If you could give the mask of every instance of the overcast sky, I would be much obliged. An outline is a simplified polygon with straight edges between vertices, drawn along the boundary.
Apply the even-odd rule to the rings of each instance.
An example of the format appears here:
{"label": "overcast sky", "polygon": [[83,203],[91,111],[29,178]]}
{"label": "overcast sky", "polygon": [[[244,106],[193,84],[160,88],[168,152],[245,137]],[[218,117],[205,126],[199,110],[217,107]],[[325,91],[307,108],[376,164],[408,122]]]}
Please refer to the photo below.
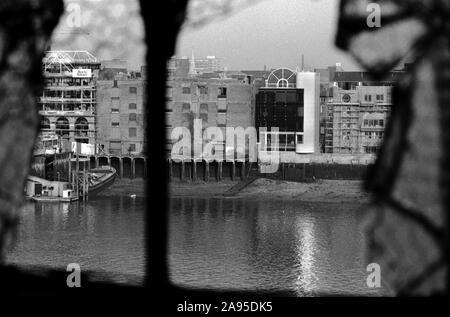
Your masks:
{"label": "overcast sky", "polygon": [[[179,36],[177,56],[190,56],[193,47],[197,57],[214,55],[223,59],[223,65],[230,70],[260,70],[265,65],[269,68],[284,67],[293,68],[300,66],[301,54],[305,54],[305,66],[310,69],[332,65],[341,61],[345,70],[357,69],[356,65],[348,55],[334,47],[334,38],[336,30],[338,0],[250,0],[258,2],[247,8],[238,10],[225,19],[217,19],[199,28],[185,27]],[[53,49],[64,50],[87,50],[102,60],[116,58],[127,60],[129,68],[137,70],[144,64],[145,48],[143,41],[143,27],[137,0],[66,0],[67,10],[54,35]],[[80,20],[81,28],[73,28],[73,13],[78,10],[81,15]],[[205,1],[220,1],[218,0],[193,0],[203,5]],[[249,0],[230,0],[233,4]],[[196,17],[192,10],[190,15],[195,21]],[[83,30],[78,36],[71,33]]]}
{"label": "overcast sky", "polygon": [[214,55],[224,59],[224,65],[233,70],[252,69],[263,69],[265,64],[269,68],[285,67],[294,68],[300,65],[301,54],[305,54],[305,66],[311,69],[333,65],[337,62],[341,62],[345,70],[354,70],[359,68],[356,64],[346,53],[339,50],[334,46],[339,1],[335,0],[261,0],[259,3],[235,13],[224,20],[219,20],[197,29],[185,29],[180,35],[177,50],[177,56],[190,56],[193,47],[196,56]]}

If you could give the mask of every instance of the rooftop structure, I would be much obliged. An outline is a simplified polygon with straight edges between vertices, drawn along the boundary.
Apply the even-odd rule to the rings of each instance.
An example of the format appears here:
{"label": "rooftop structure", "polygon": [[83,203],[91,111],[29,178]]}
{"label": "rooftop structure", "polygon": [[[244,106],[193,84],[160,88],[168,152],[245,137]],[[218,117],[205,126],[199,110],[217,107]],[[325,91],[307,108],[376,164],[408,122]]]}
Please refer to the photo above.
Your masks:
{"label": "rooftop structure", "polygon": [[86,51],[47,51],[43,59],[44,70],[50,69],[56,66],[61,66],[63,70],[72,70],[74,67],[74,65],[99,64],[100,64],[99,60],[94,56],[90,53]]}
{"label": "rooftop structure", "polygon": [[221,63],[221,59],[214,56],[208,56],[204,58],[196,58],[193,51],[190,58],[184,56],[180,58],[175,56],[171,58],[168,62],[169,77],[181,78],[194,77],[200,74],[219,72],[223,70]]}

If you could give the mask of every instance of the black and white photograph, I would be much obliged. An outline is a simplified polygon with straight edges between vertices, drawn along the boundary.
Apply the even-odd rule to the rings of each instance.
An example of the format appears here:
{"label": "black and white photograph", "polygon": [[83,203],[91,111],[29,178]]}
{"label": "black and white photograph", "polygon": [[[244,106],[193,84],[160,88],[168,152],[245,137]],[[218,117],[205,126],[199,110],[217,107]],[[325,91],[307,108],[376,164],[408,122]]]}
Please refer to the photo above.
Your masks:
{"label": "black and white photograph", "polygon": [[10,295],[124,298],[140,299],[167,313],[224,314],[232,312],[275,313],[299,307],[313,297],[328,298],[376,300],[387,297],[446,297],[448,293],[448,217],[450,198],[450,1],[444,0],[0,0],[0,289]]}

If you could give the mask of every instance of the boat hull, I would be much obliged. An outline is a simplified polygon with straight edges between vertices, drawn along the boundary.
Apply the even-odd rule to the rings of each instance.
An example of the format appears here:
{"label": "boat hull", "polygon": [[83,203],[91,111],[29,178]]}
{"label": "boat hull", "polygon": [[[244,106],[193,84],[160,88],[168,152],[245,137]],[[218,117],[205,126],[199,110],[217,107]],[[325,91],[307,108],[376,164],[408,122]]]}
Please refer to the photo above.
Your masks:
{"label": "boat hull", "polygon": [[31,196],[33,197],[29,197],[29,199],[36,202],[55,203],[70,203],[78,200],[80,198],[76,197],[67,197],[69,198],[58,197],[38,196]]}
{"label": "boat hull", "polygon": [[111,186],[114,182],[117,174],[115,169],[111,167],[107,169],[96,169],[90,170],[90,173],[105,173],[110,174],[105,179],[101,181],[89,186],[88,193],[88,197],[92,197],[95,196],[102,191]]}

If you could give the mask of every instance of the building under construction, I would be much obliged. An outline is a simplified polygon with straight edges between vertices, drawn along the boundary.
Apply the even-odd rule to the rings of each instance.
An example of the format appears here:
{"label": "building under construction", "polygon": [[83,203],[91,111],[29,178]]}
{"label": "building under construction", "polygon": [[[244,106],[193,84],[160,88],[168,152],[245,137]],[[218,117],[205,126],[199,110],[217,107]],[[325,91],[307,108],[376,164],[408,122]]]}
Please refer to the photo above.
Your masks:
{"label": "building under construction", "polygon": [[48,51],[43,59],[42,70],[45,81],[45,86],[42,95],[39,99],[39,112],[42,116],[41,129],[42,136],[53,135],[58,135],[62,141],[62,147],[70,146],[71,142],[75,142],[96,144],[96,81],[100,67],[100,63],[96,57],[86,51]]}

